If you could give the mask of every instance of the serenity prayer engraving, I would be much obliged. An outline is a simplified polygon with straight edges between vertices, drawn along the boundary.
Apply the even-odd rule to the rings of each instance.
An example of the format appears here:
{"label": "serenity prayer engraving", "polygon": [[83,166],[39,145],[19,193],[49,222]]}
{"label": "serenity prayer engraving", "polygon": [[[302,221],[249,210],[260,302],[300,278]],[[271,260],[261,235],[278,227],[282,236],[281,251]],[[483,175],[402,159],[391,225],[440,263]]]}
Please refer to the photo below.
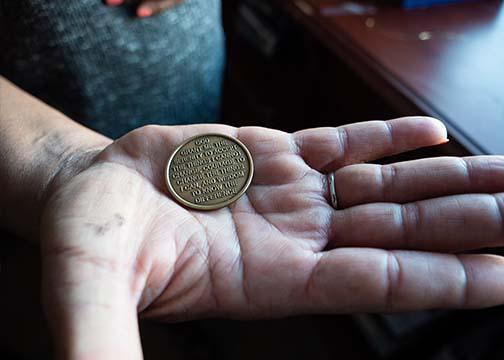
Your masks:
{"label": "serenity prayer engraving", "polygon": [[215,210],[228,206],[240,198],[247,190],[252,180],[253,174],[253,161],[250,153],[243,143],[234,138],[220,134],[205,134],[191,138],[178,147],[171,156],[168,162],[166,172],[166,180],[169,191],[176,200],[187,207],[198,210]]}

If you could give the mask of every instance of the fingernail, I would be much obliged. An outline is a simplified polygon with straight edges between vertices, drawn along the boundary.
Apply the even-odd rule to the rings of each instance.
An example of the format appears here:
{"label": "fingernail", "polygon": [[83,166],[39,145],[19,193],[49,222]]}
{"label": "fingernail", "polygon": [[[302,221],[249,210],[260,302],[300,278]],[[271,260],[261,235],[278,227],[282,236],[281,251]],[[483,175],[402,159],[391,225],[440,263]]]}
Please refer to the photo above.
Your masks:
{"label": "fingernail", "polygon": [[137,15],[140,17],[148,17],[152,15],[153,13],[152,9],[148,7],[139,7],[137,10]]}
{"label": "fingernail", "polygon": [[106,0],[106,4],[110,6],[114,6],[121,5],[123,2],[123,0]]}

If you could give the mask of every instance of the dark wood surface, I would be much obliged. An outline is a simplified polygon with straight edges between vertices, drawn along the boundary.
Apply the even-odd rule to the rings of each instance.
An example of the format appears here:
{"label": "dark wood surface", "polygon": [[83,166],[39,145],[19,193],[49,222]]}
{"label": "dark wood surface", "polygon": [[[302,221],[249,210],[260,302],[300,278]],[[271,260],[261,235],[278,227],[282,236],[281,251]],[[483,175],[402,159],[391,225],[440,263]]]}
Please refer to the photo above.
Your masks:
{"label": "dark wood surface", "polygon": [[349,7],[347,2],[336,0],[276,0],[284,9],[346,63],[367,83],[401,114],[422,113],[439,118],[447,124],[451,135],[471,153],[504,154],[504,5],[502,1],[486,0],[432,7],[427,9],[409,10],[384,6]]}

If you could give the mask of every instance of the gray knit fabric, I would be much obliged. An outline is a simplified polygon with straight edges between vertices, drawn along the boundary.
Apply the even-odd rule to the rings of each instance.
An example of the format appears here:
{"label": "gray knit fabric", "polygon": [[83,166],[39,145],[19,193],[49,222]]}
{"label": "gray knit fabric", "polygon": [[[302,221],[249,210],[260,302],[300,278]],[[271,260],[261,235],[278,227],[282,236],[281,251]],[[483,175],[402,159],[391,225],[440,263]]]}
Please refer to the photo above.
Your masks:
{"label": "gray knit fabric", "polygon": [[187,0],[181,5],[160,15],[145,19],[135,18],[133,5],[108,8],[99,0],[0,0],[0,73],[24,89],[78,121],[111,137],[116,137],[134,128],[148,123],[177,124],[216,121],[218,114],[222,71],[224,60],[224,41],[221,25],[219,0]]}

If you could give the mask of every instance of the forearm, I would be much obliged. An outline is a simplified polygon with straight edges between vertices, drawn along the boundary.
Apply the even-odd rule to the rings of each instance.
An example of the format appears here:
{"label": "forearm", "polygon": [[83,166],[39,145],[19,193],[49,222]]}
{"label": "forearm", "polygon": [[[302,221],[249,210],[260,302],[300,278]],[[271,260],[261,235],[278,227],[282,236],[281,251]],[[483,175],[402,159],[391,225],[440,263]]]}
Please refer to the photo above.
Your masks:
{"label": "forearm", "polygon": [[59,112],[31,96],[0,76],[0,227],[23,238],[37,240],[40,214],[48,190],[56,177],[63,178],[71,176],[92,159],[94,154],[112,141],[76,123]]}

